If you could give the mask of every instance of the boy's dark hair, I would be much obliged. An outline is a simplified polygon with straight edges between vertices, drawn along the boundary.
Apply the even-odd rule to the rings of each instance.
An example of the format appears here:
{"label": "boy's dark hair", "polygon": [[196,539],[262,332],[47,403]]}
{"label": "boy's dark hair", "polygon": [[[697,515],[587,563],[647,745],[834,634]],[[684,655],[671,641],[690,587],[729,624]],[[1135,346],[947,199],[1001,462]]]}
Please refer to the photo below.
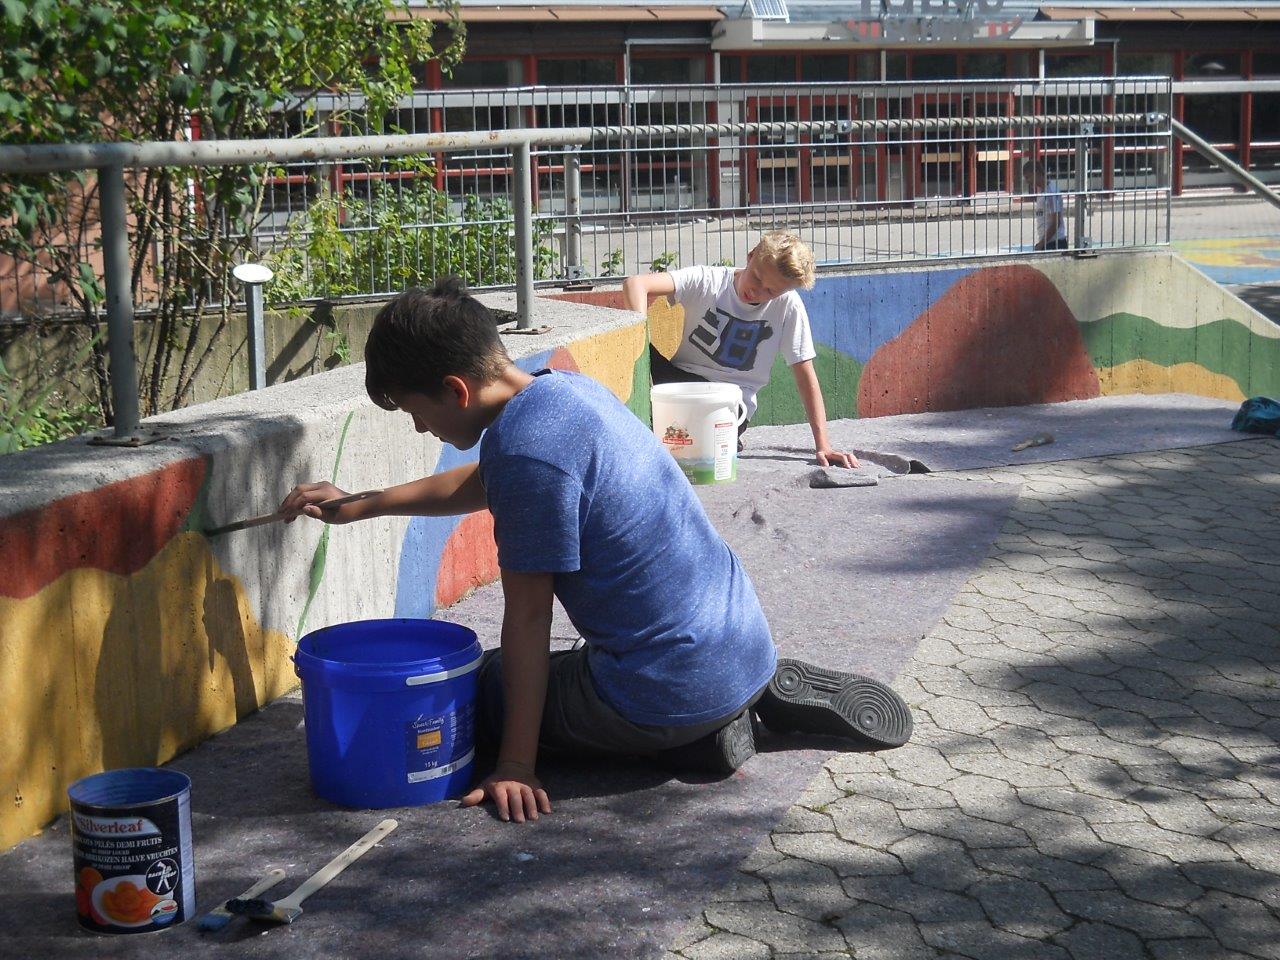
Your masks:
{"label": "boy's dark hair", "polygon": [[365,347],[366,389],[372,401],[385,409],[396,409],[391,394],[413,392],[436,398],[442,394],[445,376],[470,376],[485,383],[497,377],[510,361],[497,331],[497,324],[490,310],[468,293],[461,278],[453,276],[438,280],[430,290],[412,287],[386,304],[376,316]]}

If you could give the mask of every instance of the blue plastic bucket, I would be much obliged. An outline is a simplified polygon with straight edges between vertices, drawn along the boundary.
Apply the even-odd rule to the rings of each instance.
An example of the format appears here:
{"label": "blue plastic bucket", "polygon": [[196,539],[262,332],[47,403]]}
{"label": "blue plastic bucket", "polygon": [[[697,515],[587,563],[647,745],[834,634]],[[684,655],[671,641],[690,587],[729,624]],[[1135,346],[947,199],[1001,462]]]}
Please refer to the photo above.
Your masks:
{"label": "blue plastic bucket", "polygon": [[364,809],[426,804],[458,796],[470,787],[473,773],[476,685],[482,650],[474,631],[452,623],[417,619],[384,619],[339,624],[309,633],[300,641],[294,660],[302,685],[310,778],[316,794],[345,807]]}
{"label": "blue plastic bucket", "polygon": [[99,773],[76,781],[69,789],[77,913],[81,926],[99,933],[145,933],[176,925],[191,917],[195,910],[195,882],[190,810],[190,779],[178,771],[153,768],[128,768]]}

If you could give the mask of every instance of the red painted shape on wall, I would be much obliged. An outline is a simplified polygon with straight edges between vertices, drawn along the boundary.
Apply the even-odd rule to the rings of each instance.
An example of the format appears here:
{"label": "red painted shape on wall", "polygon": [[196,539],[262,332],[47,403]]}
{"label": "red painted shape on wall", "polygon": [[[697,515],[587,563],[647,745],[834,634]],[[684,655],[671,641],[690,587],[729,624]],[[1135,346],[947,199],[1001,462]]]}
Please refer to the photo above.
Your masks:
{"label": "red painted shape on wall", "polygon": [[580,372],[578,365],[569,350],[563,346],[555,349],[547,363],[548,368],[558,370],[563,370],[575,372]]}
{"label": "red painted shape on wall", "polygon": [[959,280],[898,336],[877,349],[863,369],[858,390],[858,413],[864,417],[908,413],[1056,402],[1097,397],[1101,388],[1074,317],[1053,283],[1032,267],[1016,265],[983,269]]}
{"label": "red painted shape on wall", "polygon": [[32,596],[64,573],[77,568],[94,568],[126,577],[142,568],[182,527],[201,489],[206,469],[204,458],[191,458],[144,475],[57,500],[42,507],[0,519],[0,595],[20,599]]}
{"label": "red painted shape on wall", "polygon": [[456,602],[472,590],[497,578],[499,572],[492,514],[487,510],[465,516],[447,540],[439,561],[435,599],[438,607],[447,606]]}

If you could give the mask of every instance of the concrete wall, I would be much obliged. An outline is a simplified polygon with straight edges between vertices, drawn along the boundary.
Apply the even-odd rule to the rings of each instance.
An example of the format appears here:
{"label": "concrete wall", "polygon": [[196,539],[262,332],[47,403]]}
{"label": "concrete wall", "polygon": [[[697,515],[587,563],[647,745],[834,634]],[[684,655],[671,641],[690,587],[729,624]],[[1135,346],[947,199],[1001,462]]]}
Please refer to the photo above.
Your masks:
{"label": "concrete wall", "polygon": [[[460,518],[388,519],[335,528],[300,521],[208,538],[202,529],[273,510],[289,487],[301,480],[331,478],[349,491],[401,482],[475,459],[475,451],[461,452],[415,433],[408,416],[380,411],[364,395],[362,365],[172,413],[147,422],[172,438],[137,450],[91,447],[74,440],[0,458],[0,702],[6,706],[6,736],[0,739],[0,849],[36,831],[64,808],[66,786],[80,776],[105,768],[162,763],[295,686],[291,652],[299,634],[330,623],[395,614],[425,616],[497,574],[489,514]],[[648,358],[643,323],[625,314],[572,304],[546,304],[539,313],[554,328],[548,336],[510,336],[507,346],[523,369],[576,369],[600,379],[647,421]],[[511,307],[510,297],[490,297],[492,304]]]}
{"label": "concrete wall", "polygon": [[[1061,401],[1111,394],[1183,392],[1234,400],[1257,394],[1280,394],[1280,328],[1170,252],[1109,254],[1083,260],[1062,256],[1000,264],[886,269],[846,275],[821,274],[815,289],[800,293],[809,313],[818,355],[815,362],[830,419]],[[784,361],[778,358],[769,385],[761,391],[754,424],[803,423],[804,411]],[[652,303],[648,316],[652,343],[669,357],[682,335],[683,311],[663,300]],[[573,294],[603,305],[621,306],[620,292]]]}

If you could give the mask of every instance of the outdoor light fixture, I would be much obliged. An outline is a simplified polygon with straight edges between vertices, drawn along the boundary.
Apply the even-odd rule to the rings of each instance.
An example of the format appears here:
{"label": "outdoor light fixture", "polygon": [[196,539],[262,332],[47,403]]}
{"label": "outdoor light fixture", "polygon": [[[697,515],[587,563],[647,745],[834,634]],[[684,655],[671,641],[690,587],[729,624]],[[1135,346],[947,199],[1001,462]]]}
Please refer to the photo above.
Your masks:
{"label": "outdoor light fixture", "polygon": [[265,352],[265,341],[263,325],[263,302],[262,287],[274,277],[273,270],[260,263],[247,262],[234,266],[232,276],[246,287],[246,305],[250,369],[250,390],[258,390],[266,386]]}

